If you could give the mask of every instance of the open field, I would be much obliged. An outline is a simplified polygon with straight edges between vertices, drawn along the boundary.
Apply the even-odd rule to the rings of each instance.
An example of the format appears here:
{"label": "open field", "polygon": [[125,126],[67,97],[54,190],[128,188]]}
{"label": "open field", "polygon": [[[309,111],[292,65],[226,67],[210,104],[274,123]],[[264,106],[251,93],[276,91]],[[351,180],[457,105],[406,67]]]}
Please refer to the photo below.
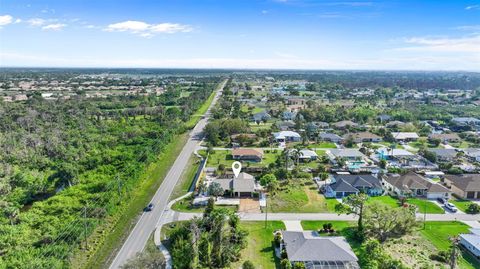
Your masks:
{"label": "open field", "polygon": [[[425,199],[412,198],[408,198],[406,202],[406,203],[411,204],[417,206],[418,210],[418,213],[439,214],[443,214],[445,213],[443,209],[433,202]],[[385,196],[370,197],[367,202],[368,203],[372,203],[373,201],[377,201],[387,205],[393,208],[399,207],[400,205],[400,201],[395,198],[388,195],[383,195]]]}
{"label": "open field", "polygon": [[275,196],[269,198],[268,204],[269,212],[288,212],[309,213],[330,212],[334,212],[335,205],[338,203],[336,199],[327,199],[321,194],[319,192],[317,187],[313,181],[306,181],[305,184],[291,179],[291,184],[282,186]]}
{"label": "open field", "polygon": [[192,155],[189,159],[188,163],[183,172],[182,173],[180,180],[175,187],[170,197],[170,201],[171,200],[175,199],[187,193],[189,190],[193,182],[193,180],[199,167],[199,163],[200,159],[194,155]]}

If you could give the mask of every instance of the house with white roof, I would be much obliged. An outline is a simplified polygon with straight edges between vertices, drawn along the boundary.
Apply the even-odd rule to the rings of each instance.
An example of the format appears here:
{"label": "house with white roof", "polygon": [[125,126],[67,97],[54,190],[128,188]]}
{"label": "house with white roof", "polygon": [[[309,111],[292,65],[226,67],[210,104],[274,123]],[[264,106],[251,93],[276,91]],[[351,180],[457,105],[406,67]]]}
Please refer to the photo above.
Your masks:
{"label": "house with white roof", "polygon": [[274,140],[279,143],[292,142],[299,142],[301,139],[301,135],[296,132],[292,131],[283,131],[274,133],[273,132]]}
{"label": "house with white roof", "polygon": [[417,133],[413,132],[392,132],[391,134],[393,138],[397,141],[401,141],[405,142],[410,141],[416,141],[419,137]]}

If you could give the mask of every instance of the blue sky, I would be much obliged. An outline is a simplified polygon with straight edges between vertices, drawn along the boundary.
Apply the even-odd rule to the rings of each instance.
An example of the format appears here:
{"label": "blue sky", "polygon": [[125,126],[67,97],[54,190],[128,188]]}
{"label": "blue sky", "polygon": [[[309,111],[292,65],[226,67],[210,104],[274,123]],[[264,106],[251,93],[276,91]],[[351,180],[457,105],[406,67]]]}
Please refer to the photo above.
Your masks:
{"label": "blue sky", "polygon": [[251,0],[95,0],[67,0],[63,1],[31,0],[0,0],[0,66],[107,67],[176,67],[199,68],[261,68],[284,69],[373,69],[408,70],[461,70],[480,71],[480,1],[441,0],[431,1],[385,1]]}

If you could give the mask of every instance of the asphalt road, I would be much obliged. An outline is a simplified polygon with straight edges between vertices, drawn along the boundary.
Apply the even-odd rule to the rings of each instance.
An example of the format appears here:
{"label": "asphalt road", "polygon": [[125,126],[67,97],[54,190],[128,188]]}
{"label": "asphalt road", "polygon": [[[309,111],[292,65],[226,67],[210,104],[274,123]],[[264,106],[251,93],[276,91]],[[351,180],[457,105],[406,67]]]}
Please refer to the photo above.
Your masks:
{"label": "asphalt road", "polygon": [[210,113],[210,109],[214,106],[222,92],[227,80],[224,80],[218,90],[213,101],[205,114],[190,133],[190,136],[161,185],[155,194],[151,201],[154,205],[153,210],[142,214],[136,225],[111,264],[109,268],[112,269],[118,268],[124,264],[129,259],[133,257],[144,249],[145,245],[151,234],[162,217],[162,214],[168,203],[170,195],[181,176],[182,172],[187,165],[189,159],[203,136],[202,132],[208,120]]}

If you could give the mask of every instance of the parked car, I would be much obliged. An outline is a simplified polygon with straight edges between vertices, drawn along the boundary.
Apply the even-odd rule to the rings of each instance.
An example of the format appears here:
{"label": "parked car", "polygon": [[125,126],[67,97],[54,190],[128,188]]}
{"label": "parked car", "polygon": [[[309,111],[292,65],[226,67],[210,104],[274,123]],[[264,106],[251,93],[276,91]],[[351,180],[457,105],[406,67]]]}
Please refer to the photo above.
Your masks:
{"label": "parked car", "polygon": [[437,201],[442,204],[446,204],[447,202],[448,201],[444,198],[440,198],[442,197],[438,198],[437,197]]}
{"label": "parked car", "polygon": [[452,203],[448,203],[448,201],[445,205],[445,208],[452,212],[457,212],[458,210]]}
{"label": "parked car", "polygon": [[147,212],[152,211],[152,210],[154,206],[154,204],[153,203],[149,203],[144,209],[144,212]]}

